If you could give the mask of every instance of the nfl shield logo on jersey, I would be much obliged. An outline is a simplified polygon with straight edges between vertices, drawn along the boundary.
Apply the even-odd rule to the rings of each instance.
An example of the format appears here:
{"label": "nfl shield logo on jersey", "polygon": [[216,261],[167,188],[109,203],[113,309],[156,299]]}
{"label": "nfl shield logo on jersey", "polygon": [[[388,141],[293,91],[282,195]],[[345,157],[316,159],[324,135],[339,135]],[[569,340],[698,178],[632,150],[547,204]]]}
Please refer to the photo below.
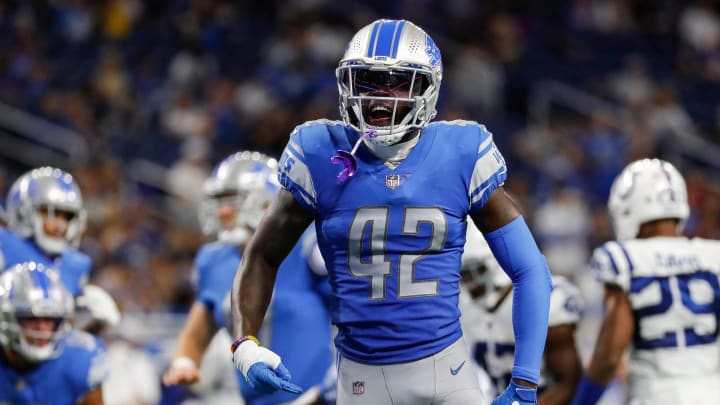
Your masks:
{"label": "nfl shield logo on jersey", "polygon": [[352,384],[352,393],[355,395],[362,395],[364,392],[364,381],[354,381]]}
{"label": "nfl shield logo on jersey", "polygon": [[387,175],[386,178],[386,186],[391,189],[396,189],[400,184],[400,176],[396,174],[391,174],[393,175]]}

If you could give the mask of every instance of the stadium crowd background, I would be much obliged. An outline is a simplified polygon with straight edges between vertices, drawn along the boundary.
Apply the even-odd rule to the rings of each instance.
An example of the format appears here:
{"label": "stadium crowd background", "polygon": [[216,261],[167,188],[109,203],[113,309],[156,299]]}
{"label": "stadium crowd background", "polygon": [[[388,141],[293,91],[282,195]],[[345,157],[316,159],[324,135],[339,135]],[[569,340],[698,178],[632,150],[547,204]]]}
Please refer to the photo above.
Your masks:
{"label": "stadium crowd background", "polygon": [[92,281],[109,290],[125,313],[185,313],[192,301],[191,274],[193,256],[203,239],[195,216],[203,181],[213,164],[234,151],[253,148],[277,157],[295,124],[322,117],[339,118],[334,70],[352,32],[378,17],[405,18],[425,28],[441,48],[445,70],[437,119],[472,118],[492,130],[511,171],[507,187],[520,204],[554,272],[574,276],[583,273],[590,249],[612,236],[605,203],[611,180],[630,160],[655,155],[672,161],[687,177],[692,211],[686,235],[720,238],[720,1],[589,0],[517,1],[430,0],[376,1],[289,0],[285,1],[160,0],[70,0],[0,1],[0,190],[5,191],[16,177],[33,166],[52,164],[71,171],[80,182],[90,220],[81,248],[95,259]]}

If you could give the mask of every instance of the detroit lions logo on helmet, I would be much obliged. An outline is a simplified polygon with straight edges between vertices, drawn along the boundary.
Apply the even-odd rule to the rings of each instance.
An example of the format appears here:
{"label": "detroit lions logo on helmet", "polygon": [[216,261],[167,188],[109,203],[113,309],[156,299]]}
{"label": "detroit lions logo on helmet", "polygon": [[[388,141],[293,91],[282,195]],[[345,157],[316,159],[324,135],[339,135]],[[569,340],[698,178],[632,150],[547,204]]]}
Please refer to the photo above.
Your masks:
{"label": "detroit lions logo on helmet", "polygon": [[433,40],[428,36],[426,38],[426,46],[425,50],[426,54],[430,57],[430,66],[436,66],[441,63],[441,56],[439,48],[435,44]]}

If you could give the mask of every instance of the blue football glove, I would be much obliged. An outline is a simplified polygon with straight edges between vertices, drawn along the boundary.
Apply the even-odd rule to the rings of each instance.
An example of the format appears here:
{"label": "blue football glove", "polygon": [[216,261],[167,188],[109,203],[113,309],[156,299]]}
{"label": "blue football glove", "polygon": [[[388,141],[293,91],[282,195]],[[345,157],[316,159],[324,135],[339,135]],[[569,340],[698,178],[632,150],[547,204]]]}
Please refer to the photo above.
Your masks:
{"label": "blue football glove", "polygon": [[537,389],[521,386],[511,380],[506,390],[493,401],[491,405],[537,405]]}
{"label": "blue football glove", "polygon": [[283,390],[292,393],[298,394],[302,392],[302,388],[290,382],[291,376],[287,368],[281,362],[273,371],[267,364],[261,363],[255,363],[250,368],[246,377],[249,383],[258,391],[264,393],[271,393],[279,390]]}
{"label": "blue football glove", "polygon": [[270,393],[281,390],[297,394],[302,392],[302,388],[299,386],[290,382],[291,376],[289,371],[281,362],[281,358],[275,353],[259,345],[254,341],[249,339],[243,341],[236,347],[233,353],[233,363],[242,373],[251,386],[259,392]]}

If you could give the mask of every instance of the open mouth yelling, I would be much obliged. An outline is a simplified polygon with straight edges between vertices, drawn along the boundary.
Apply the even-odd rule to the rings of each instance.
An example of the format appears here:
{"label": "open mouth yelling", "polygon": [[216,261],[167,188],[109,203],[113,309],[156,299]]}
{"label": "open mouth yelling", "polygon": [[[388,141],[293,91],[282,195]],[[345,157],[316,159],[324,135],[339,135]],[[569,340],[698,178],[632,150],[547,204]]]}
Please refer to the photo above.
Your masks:
{"label": "open mouth yelling", "polygon": [[388,126],[392,125],[393,115],[393,109],[386,105],[382,104],[371,105],[367,116],[367,120],[370,125],[378,127]]}

